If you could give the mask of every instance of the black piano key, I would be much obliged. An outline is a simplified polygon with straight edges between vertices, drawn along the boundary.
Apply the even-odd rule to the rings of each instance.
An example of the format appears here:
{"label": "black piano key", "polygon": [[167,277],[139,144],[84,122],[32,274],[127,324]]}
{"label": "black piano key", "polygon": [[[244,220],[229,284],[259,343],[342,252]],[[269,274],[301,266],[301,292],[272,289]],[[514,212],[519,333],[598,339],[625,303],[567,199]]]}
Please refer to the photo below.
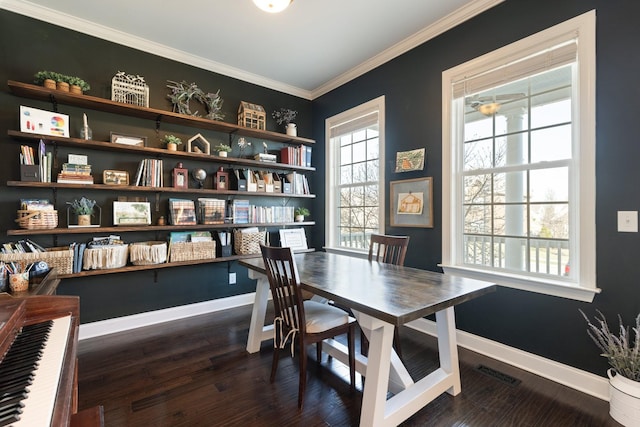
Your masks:
{"label": "black piano key", "polygon": [[4,427],[12,424],[18,421],[19,419],[19,414],[12,414],[4,417],[0,417],[0,427]]}

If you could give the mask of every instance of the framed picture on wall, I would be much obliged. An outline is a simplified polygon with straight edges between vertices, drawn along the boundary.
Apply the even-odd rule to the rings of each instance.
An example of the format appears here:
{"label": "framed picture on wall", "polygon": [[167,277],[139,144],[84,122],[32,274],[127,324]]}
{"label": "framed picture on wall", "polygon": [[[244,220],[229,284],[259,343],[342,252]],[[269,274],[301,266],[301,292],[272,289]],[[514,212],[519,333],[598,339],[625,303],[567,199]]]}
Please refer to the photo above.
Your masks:
{"label": "framed picture on wall", "polygon": [[433,198],[432,177],[425,177],[413,179],[390,182],[390,225],[397,227],[412,227],[433,228]]}

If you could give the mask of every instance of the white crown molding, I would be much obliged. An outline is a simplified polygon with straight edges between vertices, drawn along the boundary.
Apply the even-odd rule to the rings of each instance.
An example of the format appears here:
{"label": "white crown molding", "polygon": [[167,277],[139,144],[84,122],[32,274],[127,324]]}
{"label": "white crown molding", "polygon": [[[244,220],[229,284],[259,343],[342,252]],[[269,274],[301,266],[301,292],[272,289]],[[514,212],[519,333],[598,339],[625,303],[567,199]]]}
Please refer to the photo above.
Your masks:
{"label": "white crown molding", "polygon": [[39,6],[24,0],[0,0],[0,8],[99,38],[200,68],[305,99],[312,100],[364,74],[479,14],[506,0],[479,0],[471,2],[430,26],[422,30],[339,76],[310,91],[289,85],[194,55],[145,39],[63,13],[53,9]]}
{"label": "white crown molding", "polygon": [[505,1],[506,0],[478,0],[471,2],[436,22],[366,61],[334,79],[327,82],[311,92],[311,99],[315,99],[324,94],[370,71],[412,49],[430,40],[481,13]]}

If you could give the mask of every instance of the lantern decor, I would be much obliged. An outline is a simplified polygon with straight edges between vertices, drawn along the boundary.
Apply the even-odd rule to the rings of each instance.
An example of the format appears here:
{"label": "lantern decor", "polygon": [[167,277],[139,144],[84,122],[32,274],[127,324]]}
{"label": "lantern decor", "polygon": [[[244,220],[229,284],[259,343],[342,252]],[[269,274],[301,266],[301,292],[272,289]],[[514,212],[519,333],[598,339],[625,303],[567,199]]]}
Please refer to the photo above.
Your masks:
{"label": "lantern decor", "polygon": [[149,108],[149,87],[145,82],[143,77],[139,76],[128,75],[120,71],[112,78],[112,89],[111,100],[114,101]]}
{"label": "lantern decor", "polygon": [[218,190],[228,190],[229,174],[228,172],[224,171],[223,167],[221,165],[215,175],[214,188]]}
{"label": "lantern decor", "polygon": [[244,127],[261,130],[266,130],[266,113],[264,108],[260,105],[247,102],[241,101],[238,111],[238,124]]}

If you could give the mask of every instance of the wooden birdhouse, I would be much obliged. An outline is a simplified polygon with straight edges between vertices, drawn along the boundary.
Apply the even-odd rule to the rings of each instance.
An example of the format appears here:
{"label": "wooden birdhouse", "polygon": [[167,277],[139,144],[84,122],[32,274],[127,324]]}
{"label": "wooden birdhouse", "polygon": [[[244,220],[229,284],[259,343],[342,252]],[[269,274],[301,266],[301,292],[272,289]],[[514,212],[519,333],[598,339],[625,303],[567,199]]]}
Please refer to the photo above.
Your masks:
{"label": "wooden birdhouse", "polygon": [[264,108],[260,105],[255,104],[243,101],[241,101],[238,111],[238,124],[245,127],[261,130],[266,130],[266,113]]}

